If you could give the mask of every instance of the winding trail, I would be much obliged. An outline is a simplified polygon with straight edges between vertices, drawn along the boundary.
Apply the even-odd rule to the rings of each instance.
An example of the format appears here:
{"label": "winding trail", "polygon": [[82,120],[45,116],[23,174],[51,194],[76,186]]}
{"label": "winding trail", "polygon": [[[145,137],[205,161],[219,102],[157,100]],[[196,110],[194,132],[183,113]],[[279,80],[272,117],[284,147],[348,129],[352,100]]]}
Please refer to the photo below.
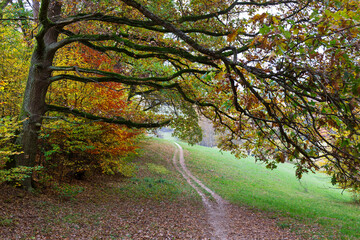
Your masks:
{"label": "winding trail", "polygon": [[[208,223],[213,227],[212,239],[228,239],[228,227],[229,225],[226,208],[228,203],[217,194],[206,186],[190,172],[186,166],[182,147],[179,144],[175,143],[178,147],[175,151],[173,159],[173,163],[177,171],[185,178],[189,185],[195,189],[195,190],[200,196],[207,211],[208,215]],[[210,200],[209,193],[214,200],[216,201]]]}
{"label": "winding trail", "polygon": [[190,172],[185,163],[184,155],[182,147],[179,144],[175,143],[177,147],[172,160],[176,169],[184,178],[187,182],[200,196],[207,213],[207,221],[209,225],[208,233],[212,239],[221,240],[231,239],[232,240],[290,240],[303,239],[290,231],[290,228],[282,229],[277,226],[277,220],[282,221],[281,218],[277,219],[267,217],[262,211],[254,211],[245,206],[240,206],[229,203],[213,191],[206,186]]}

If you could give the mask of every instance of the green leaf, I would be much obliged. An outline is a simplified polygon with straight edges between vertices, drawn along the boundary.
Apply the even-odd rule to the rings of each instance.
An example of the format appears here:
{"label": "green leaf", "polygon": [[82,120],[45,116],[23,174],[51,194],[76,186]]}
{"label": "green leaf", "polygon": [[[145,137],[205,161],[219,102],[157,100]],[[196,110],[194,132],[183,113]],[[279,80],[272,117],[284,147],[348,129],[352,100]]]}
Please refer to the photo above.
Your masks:
{"label": "green leaf", "polygon": [[270,32],[270,30],[271,30],[269,26],[265,25],[263,25],[263,27],[259,29],[259,34],[260,32],[263,36],[264,35]]}
{"label": "green leaf", "polygon": [[332,186],[333,185],[336,185],[337,181],[335,174],[333,174],[331,181]]}
{"label": "green leaf", "polygon": [[284,31],[283,33],[286,38],[289,39],[291,38],[292,34],[288,31]]}

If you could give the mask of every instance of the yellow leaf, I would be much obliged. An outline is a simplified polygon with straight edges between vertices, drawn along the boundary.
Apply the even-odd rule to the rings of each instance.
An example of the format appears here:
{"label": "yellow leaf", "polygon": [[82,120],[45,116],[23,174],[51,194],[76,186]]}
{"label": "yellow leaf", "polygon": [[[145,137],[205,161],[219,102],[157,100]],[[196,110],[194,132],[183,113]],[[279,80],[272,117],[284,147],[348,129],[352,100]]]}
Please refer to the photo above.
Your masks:
{"label": "yellow leaf", "polygon": [[237,30],[233,31],[232,33],[227,36],[227,42],[231,42],[235,41],[236,38],[239,32],[238,28]]}
{"label": "yellow leaf", "polygon": [[251,19],[255,22],[258,21],[262,23],[263,23],[265,18],[267,17],[267,13],[263,13],[261,14],[257,14]]}
{"label": "yellow leaf", "polygon": [[281,21],[276,17],[272,16],[271,19],[274,24],[277,24]]}

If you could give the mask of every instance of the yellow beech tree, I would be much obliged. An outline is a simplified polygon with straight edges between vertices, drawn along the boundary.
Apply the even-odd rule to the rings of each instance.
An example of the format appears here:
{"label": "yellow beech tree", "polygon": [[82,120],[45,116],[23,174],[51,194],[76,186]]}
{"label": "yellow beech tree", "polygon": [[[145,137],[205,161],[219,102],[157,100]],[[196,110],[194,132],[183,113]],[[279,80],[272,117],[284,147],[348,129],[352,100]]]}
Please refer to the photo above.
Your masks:
{"label": "yellow beech tree", "polygon": [[32,168],[26,167],[16,167],[10,164],[9,157],[20,153],[20,149],[15,145],[16,134],[19,130],[20,123],[17,120],[21,107],[23,92],[26,82],[29,63],[31,55],[31,51],[21,32],[17,29],[18,25],[16,22],[4,20],[3,18],[8,18],[16,14],[16,10],[12,9],[13,13],[7,12],[5,15],[2,11],[11,1],[0,1],[0,183],[6,181],[21,180],[31,172]]}

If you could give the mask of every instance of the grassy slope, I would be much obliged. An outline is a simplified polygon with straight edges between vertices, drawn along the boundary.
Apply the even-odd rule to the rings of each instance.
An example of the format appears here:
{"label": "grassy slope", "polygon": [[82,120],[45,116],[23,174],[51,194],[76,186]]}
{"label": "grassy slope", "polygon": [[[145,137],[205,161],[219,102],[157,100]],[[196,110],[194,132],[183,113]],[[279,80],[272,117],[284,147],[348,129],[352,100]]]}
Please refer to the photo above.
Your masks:
{"label": "grassy slope", "polygon": [[[336,239],[340,236],[344,239],[360,239],[360,204],[354,204],[351,194],[334,188],[329,182],[328,177],[322,174],[306,174],[300,182],[295,178],[293,165],[289,164],[284,164],[272,171],[267,169],[262,165],[254,162],[254,158],[238,159],[234,158],[231,154],[226,152],[220,153],[218,149],[214,149],[197,146],[191,147],[185,144],[181,144],[187,153],[185,157],[192,172],[223,197],[234,203],[247,205],[255,208],[278,213],[282,216],[286,216],[300,221],[306,224],[314,225],[319,224],[327,234],[327,238],[332,238]],[[334,230],[337,234],[333,235]]]}

